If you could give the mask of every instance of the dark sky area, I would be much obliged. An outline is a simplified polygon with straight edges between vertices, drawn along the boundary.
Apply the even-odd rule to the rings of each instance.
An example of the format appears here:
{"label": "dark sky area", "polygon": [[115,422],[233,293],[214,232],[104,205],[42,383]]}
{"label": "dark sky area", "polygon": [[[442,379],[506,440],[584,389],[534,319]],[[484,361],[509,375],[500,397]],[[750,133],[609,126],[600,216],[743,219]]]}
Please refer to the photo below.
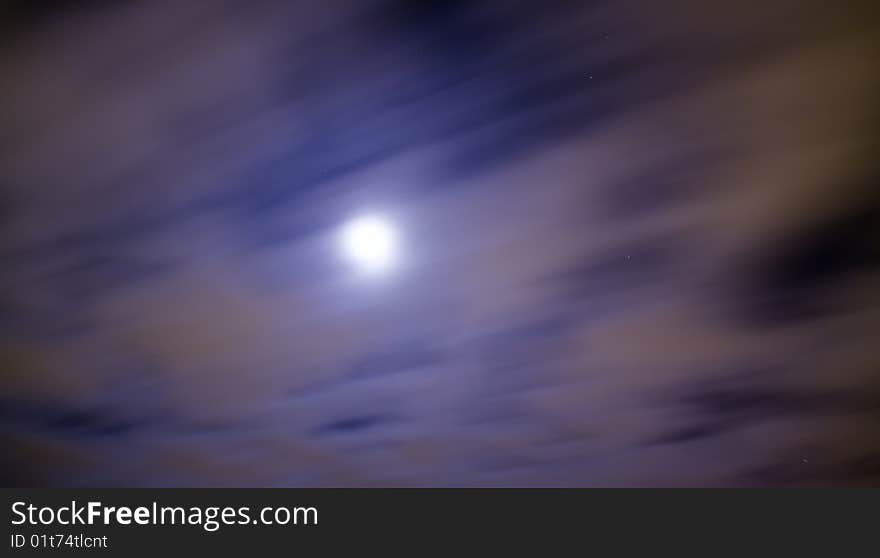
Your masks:
{"label": "dark sky area", "polygon": [[874,1],[534,1],[94,1],[0,3],[0,459],[0,481],[10,486],[880,486],[880,24]]}

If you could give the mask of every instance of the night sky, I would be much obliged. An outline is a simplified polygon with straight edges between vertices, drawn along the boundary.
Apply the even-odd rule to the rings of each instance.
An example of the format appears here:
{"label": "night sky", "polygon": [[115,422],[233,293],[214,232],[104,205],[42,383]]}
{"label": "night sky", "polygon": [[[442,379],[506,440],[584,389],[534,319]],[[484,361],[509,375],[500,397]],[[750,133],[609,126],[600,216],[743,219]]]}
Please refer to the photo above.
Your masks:
{"label": "night sky", "polygon": [[880,486],[880,14],[871,1],[766,0],[480,1],[92,1],[87,2],[7,1],[0,6],[0,474],[3,486]]}

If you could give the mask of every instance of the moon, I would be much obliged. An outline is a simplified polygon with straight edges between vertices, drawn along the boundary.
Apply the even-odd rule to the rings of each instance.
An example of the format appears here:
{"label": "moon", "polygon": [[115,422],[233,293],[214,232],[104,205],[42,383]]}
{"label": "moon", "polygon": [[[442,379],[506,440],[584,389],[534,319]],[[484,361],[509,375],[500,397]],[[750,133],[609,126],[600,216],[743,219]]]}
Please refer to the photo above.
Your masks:
{"label": "moon", "polygon": [[365,274],[374,275],[388,273],[394,266],[398,257],[398,236],[394,224],[382,216],[370,214],[356,217],[347,222],[342,226],[340,234],[340,247],[343,257],[357,269]]}

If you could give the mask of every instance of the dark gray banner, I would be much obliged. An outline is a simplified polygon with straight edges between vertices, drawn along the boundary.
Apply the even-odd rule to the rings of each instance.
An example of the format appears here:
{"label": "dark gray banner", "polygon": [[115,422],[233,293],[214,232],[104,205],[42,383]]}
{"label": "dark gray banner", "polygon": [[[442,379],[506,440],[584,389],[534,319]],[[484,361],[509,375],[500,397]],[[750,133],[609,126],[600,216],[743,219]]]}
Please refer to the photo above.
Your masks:
{"label": "dark gray banner", "polygon": [[193,490],[13,490],[3,491],[6,556],[57,555],[77,553],[147,556],[220,553],[234,555],[250,552],[338,554],[379,555],[392,551],[414,555],[430,549],[471,555],[481,548],[492,554],[504,547],[544,554],[565,549],[576,554],[628,550],[651,551],[691,548],[709,552],[738,547],[756,552],[779,543],[790,552],[797,546],[831,544],[827,550],[836,552],[871,535],[870,503],[877,503],[874,491],[572,490],[407,490],[377,489],[345,490]]}

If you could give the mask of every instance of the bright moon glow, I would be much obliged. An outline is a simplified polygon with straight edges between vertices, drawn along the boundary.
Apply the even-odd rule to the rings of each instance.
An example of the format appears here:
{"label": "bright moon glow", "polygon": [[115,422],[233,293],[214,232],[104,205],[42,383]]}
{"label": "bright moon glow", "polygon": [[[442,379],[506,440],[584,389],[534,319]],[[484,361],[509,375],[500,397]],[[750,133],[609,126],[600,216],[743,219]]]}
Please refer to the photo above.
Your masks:
{"label": "bright moon glow", "polygon": [[370,215],[354,219],[345,224],[341,232],[341,246],[343,255],[361,270],[372,274],[387,271],[392,267],[396,259],[397,241],[393,225],[383,218]]}

